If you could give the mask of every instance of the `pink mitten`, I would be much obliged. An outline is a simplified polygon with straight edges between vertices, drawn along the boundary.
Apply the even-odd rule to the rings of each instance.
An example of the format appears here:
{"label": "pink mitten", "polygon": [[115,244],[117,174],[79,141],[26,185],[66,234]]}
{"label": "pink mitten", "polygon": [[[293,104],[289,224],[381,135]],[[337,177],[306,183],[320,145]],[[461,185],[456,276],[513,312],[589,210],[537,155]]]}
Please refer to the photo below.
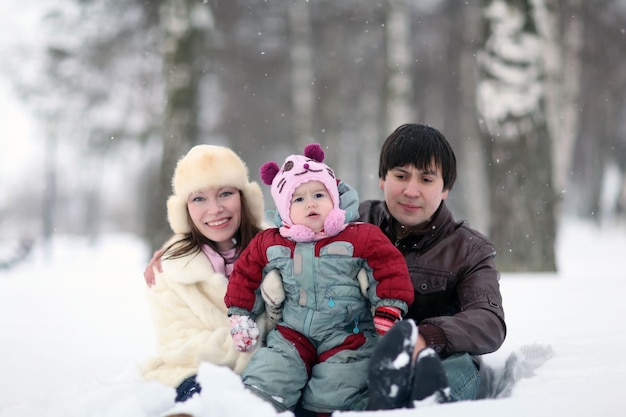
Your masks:
{"label": "pink mitten", "polygon": [[384,335],[397,321],[401,319],[401,311],[399,308],[391,306],[383,306],[376,308],[374,316],[374,325],[376,330],[380,335]]}
{"label": "pink mitten", "polygon": [[237,350],[241,352],[247,352],[251,350],[255,347],[259,333],[256,323],[246,315],[243,316],[239,315],[232,315],[230,318],[230,325],[231,329],[230,332],[234,343]]}

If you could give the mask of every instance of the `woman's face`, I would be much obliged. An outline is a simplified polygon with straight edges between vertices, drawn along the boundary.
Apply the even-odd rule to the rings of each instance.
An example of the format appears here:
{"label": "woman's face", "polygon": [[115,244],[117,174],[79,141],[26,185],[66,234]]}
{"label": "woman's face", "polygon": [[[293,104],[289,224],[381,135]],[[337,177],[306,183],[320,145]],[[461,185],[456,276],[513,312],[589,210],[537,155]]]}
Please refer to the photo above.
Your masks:
{"label": "woman's face", "polygon": [[227,186],[225,187],[215,187],[205,188],[193,193],[188,197],[187,206],[191,219],[198,230],[208,239],[216,243],[218,250],[222,251],[230,249],[234,247],[233,238],[239,229],[241,222],[241,195],[237,188]]}

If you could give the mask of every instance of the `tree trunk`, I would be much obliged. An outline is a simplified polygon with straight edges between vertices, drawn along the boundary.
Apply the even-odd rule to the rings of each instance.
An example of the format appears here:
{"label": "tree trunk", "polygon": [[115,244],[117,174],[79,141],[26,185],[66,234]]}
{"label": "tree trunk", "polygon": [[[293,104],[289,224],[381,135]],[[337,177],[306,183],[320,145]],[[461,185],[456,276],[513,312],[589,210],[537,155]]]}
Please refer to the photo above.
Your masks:
{"label": "tree trunk", "polygon": [[556,197],[553,186],[552,153],[552,141],[545,117],[545,100],[544,93],[545,77],[542,52],[545,44],[537,28],[547,23],[538,21],[537,8],[544,7],[541,1],[488,1],[484,10],[484,15],[488,28],[484,49],[478,54],[481,72],[477,90],[477,103],[484,141],[490,160],[489,167],[491,218],[489,235],[493,240],[498,252],[496,260],[499,269],[503,271],[556,271],[555,247],[556,233],[555,206]]}
{"label": "tree trunk", "polygon": [[162,130],[163,134],[162,150],[159,179],[155,192],[150,194],[152,201],[148,209],[149,214],[146,218],[146,236],[153,249],[160,247],[172,233],[167,222],[166,201],[172,192],[171,181],[178,159],[198,142],[199,86],[205,66],[200,64],[207,34],[207,27],[202,25],[211,19],[201,18],[202,13],[211,13],[207,5],[203,5],[194,0],[168,0],[163,2],[159,14],[160,25],[162,29],[163,67],[163,75],[165,83],[165,105]]}
{"label": "tree trunk", "polygon": [[[487,180],[485,148],[476,122],[475,113],[476,93],[475,95],[476,70],[475,53],[477,45],[471,42],[466,42],[461,52],[459,76],[460,80],[458,85],[461,104],[460,109],[460,118],[461,146],[457,156],[463,181],[454,187],[463,186],[463,190],[466,197],[462,199],[462,204],[466,205],[467,218],[473,227],[487,234],[489,229],[490,209],[489,199],[490,191]],[[462,38],[467,39],[480,39],[480,12],[477,7],[471,7],[462,11],[463,19],[463,27]],[[459,195],[457,190],[451,196]]]}
{"label": "tree trunk", "polygon": [[48,128],[46,133],[45,144],[46,151],[45,154],[45,175],[44,182],[45,186],[44,191],[42,212],[43,216],[43,228],[42,232],[43,242],[43,251],[46,257],[50,257],[52,252],[52,239],[56,228],[57,186],[57,156],[58,134],[55,121],[47,121]]}
{"label": "tree trunk", "polygon": [[539,28],[540,32],[546,41],[543,56],[547,80],[546,85],[546,109],[548,126],[552,140],[553,169],[554,187],[557,197],[555,210],[557,220],[561,217],[561,204],[567,188],[568,178],[574,158],[574,149],[579,126],[581,67],[582,29],[581,8],[582,4],[581,0],[548,0],[547,3],[551,10],[539,9],[539,13],[546,14],[545,18],[539,18],[537,22],[545,22]]}
{"label": "tree trunk", "polygon": [[288,7],[291,36],[290,48],[291,56],[291,92],[294,117],[294,129],[296,136],[296,152],[302,152],[305,145],[313,141],[312,129],[313,107],[313,76],[311,26],[309,11],[310,4],[303,2],[291,2]]}
{"label": "tree trunk", "polygon": [[411,22],[411,16],[407,0],[387,0],[386,40],[387,72],[387,118],[386,133],[389,134],[402,124],[413,122],[415,117],[412,105],[412,75]]}
{"label": "tree trunk", "polygon": [[[342,125],[346,111],[343,98],[342,79],[342,53],[327,54],[324,60],[317,60],[313,63],[316,76],[316,111],[317,117],[314,132],[322,132],[324,136],[337,140],[341,137]],[[318,50],[329,50],[333,48],[340,49],[345,42],[345,29],[342,25],[340,19],[324,19],[322,24],[318,21],[315,28],[315,37]],[[344,166],[338,166],[340,172],[344,172]]]}

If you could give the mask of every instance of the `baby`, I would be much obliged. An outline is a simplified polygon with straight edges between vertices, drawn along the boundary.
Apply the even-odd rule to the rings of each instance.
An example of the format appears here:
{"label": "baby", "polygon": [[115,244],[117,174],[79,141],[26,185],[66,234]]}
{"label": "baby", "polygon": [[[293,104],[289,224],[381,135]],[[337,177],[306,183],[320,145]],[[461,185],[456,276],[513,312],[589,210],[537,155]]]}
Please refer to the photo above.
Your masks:
{"label": "baby", "polygon": [[[308,144],[303,155],[290,155],[280,168],[274,161],[264,164],[260,171],[263,182],[269,185],[281,222],[278,228],[265,230],[255,237],[236,262],[228,284],[225,300],[231,322],[231,333],[238,349],[245,351],[253,348],[256,342],[254,318],[267,302],[282,309],[282,317],[268,335],[267,344],[254,354],[241,376],[247,388],[273,404],[278,411],[293,410],[300,400],[304,409],[319,413],[329,413],[336,410],[360,410],[365,408],[367,400],[367,377],[369,361],[379,334],[384,334],[407,310],[413,299],[414,293],[404,258],[377,226],[365,223],[346,223],[346,212],[339,207],[339,194],[333,170],[323,163],[324,153],[319,144]],[[268,272],[276,269],[282,278],[280,285],[264,280]]]}

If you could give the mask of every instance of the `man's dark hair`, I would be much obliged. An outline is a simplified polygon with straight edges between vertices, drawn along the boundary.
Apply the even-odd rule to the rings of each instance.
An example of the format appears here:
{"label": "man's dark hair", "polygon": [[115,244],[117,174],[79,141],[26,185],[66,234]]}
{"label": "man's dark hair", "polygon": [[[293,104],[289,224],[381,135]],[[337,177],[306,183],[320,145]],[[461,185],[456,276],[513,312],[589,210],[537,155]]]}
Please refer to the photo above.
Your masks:
{"label": "man's dark hair", "polygon": [[437,168],[441,169],[444,185],[444,190],[450,190],[456,179],[456,158],[453,150],[446,138],[439,131],[432,127],[420,124],[405,124],[400,126],[388,136],[383,145],[381,151],[379,165],[379,178],[385,179],[389,170],[411,164],[421,171],[426,171],[433,168],[433,162]]}

